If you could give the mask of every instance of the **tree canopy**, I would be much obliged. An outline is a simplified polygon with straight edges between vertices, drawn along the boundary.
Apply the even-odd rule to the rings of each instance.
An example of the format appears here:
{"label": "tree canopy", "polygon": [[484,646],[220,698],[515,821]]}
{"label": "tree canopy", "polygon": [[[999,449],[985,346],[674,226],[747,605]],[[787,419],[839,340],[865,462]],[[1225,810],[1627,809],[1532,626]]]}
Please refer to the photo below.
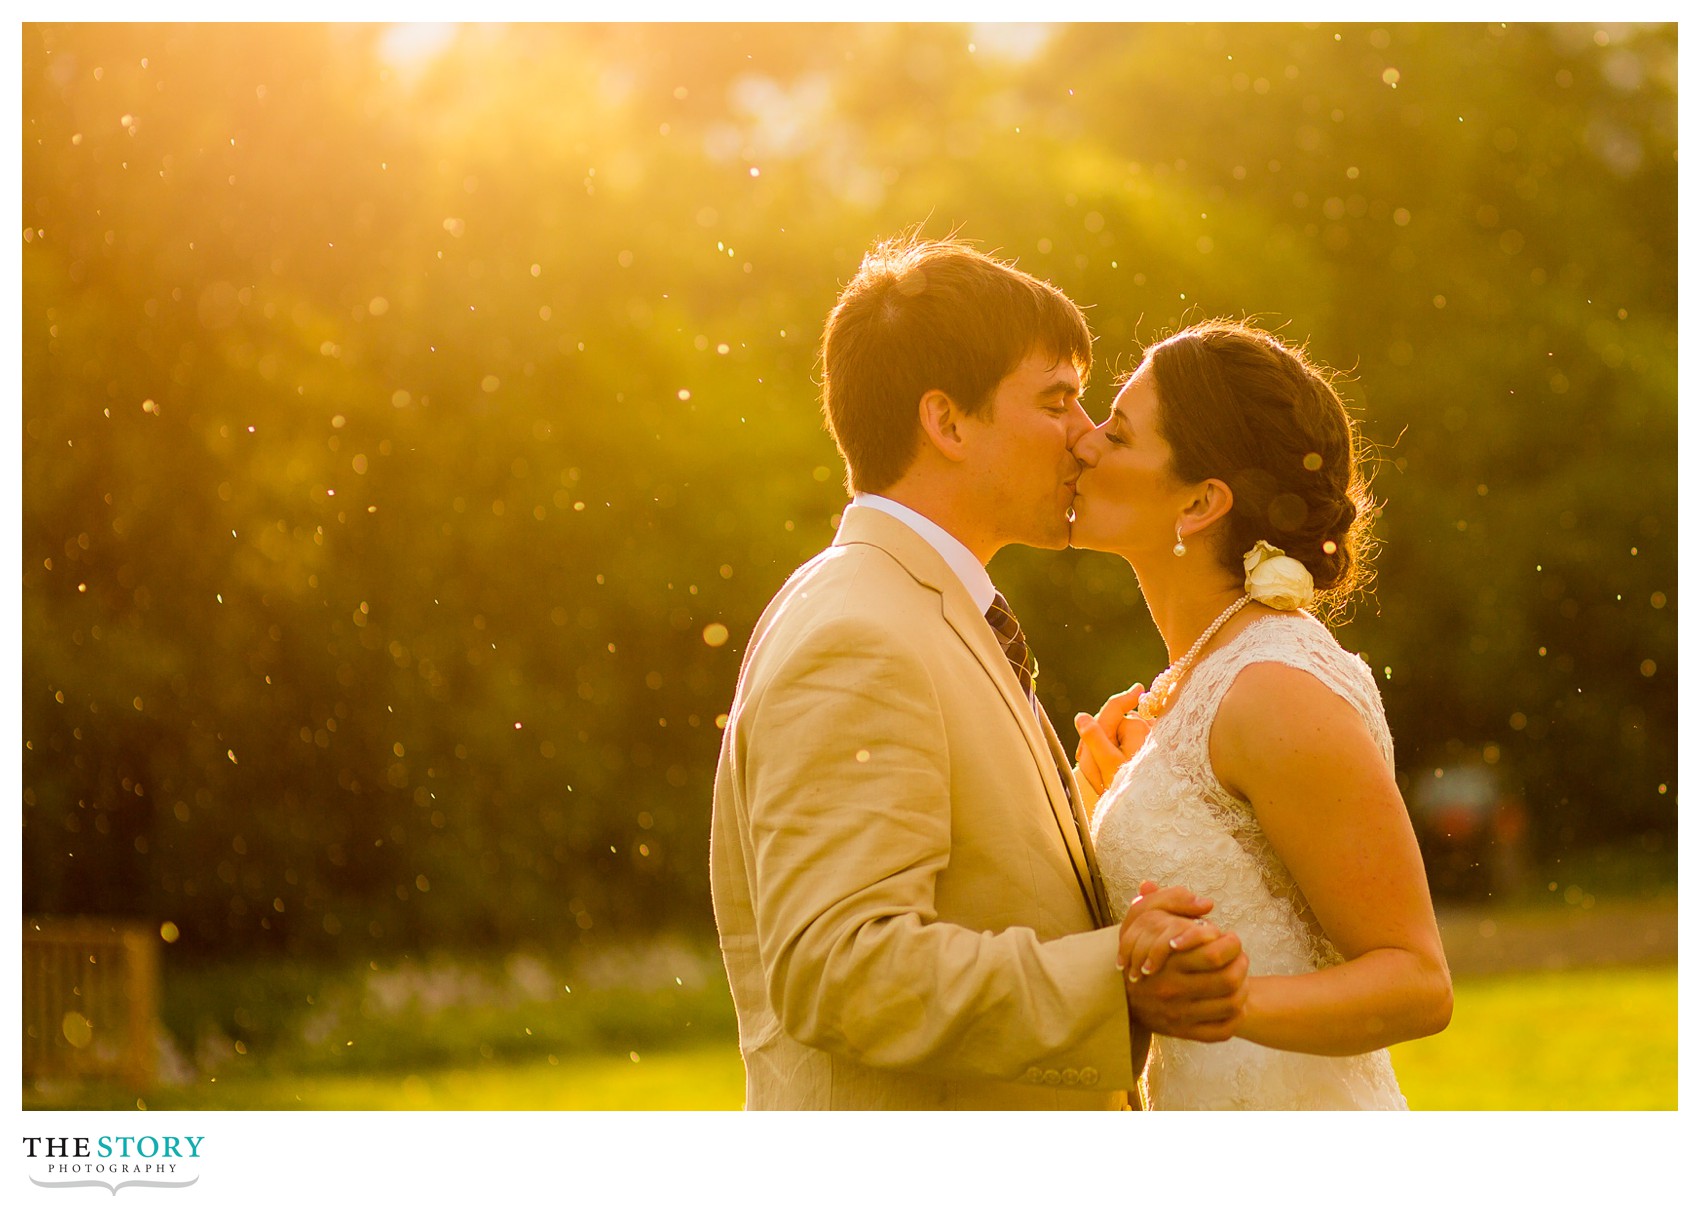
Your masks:
{"label": "tree canopy", "polygon": [[[837,289],[873,241],[908,227],[969,238],[1055,283],[1086,307],[1098,341],[1087,407],[1099,418],[1145,342],[1207,314],[1254,315],[1337,368],[1379,459],[1379,580],[1339,635],[1377,670],[1406,776],[1474,755],[1514,772],[1546,848],[1632,833],[1674,840],[1676,751],[1676,31],[1674,25],[612,25],[421,27],[74,24],[23,27],[23,680],[24,908],[169,918],[195,949],[396,947],[706,924],[709,785],[743,642],[768,596],[829,538],[845,500],[842,468],[819,417],[815,344]],[[1062,721],[1161,667],[1163,651],[1126,566],[1101,554],[1008,551],[991,567],[1041,655],[1045,705]]]}

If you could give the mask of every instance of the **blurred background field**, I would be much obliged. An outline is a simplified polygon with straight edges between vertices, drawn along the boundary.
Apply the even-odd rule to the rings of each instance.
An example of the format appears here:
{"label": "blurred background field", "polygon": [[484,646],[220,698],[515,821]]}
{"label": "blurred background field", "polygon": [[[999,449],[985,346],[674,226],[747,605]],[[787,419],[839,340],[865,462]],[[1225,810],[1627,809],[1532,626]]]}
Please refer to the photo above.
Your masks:
{"label": "blurred background field", "polygon": [[[1625,1017],[1586,1048],[1658,1045],[1673,1015],[1676,782],[1676,26],[1668,24],[978,25],[24,25],[22,32],[22,908],[26,916],[139,921],[162,949],[157,1083],[141,1092],[35,1079],[25,1105],[227,1105],[559,1105],[546,1099],[737,1101],[731,1017],[712,947],[706,856],[710,778],[745,635],[786,574],[829,540],[845,491],[818,409],[813,347],[837,289],[872,241],[914,225],[997,249],[1083,303],[1099,340],[1085,403],[1099,417],[1144,343],[1201,314],[1254,314],[1350,374],[1345,388],[1380,453],[1379,581],[1339,635],[1380,674],[1406,792],[1461,965],[1457,1022],[1401,1054],[1414,1104],[1545,1098],[1560,1055],[1520,1056],[1512,1085],[1484,1088],[1481,1055],[1583,1044],[1543,1025],[1555,999],[1590,994]],[[1062,720],[1160,667],[1163,653],[1128,570],[1104,555],[1008,551],[991,568],[1043,657],[1045,707]],[[85,1018],[34,1024],[39,1044],[89,1052],[104,1026]],[[1623,1054],[1649,1076],[1622,1098],[1664,1098],[1654,1054]]]}
{"label": "blurred background field", "polygon": [[[620,947],[567,973],[542,952],[515,952],[502,963],[458,961],[445,955],[355,966],[292,961],[230,962],[178,971],[167,982],[160,1076],[144,1090],[112,1082],[37,1082],[25,1088],[24,1107],[35,1108],[474,1110],[738,1110],[743,1104],[743,1079],[730,996],[711,944],[674,938]],[[1410,1106],[1419,1110],[1676,1109],[1677,1101],[1676,899],[1674,881],[1648,871],[1653,895],[1626,897],[1583,875],[1605,897],[1585,909],[1556,896],[1441,908],[1442,929],[1457,988],[1454,1020],[1444,1034],[1395,1047],[1395,1065]]]}
{"label": "blurred background field", "polygon": [[[220,1057],[188,1081],[142,1091],[101,1085],[25,1090],[24,1108],[370,1110],[737,1110],[743,1106],[743,1077],[729,995],[720,984],[673,1008],[694,1017],[694,1028],[653,1032],[642,1025],[655,1014],[651,997],[637,990],[605,1006],[632,1019],[598,1025],[546,1004],[485,1011],[477,1028],[428,1020],[404,1026],[361,1021],[354,1048],[383,1032],[380,1062],[348,1056],[339,1062],[290,1045],[272,1056]],[[1677,1106],[1677,970],[1674,962],[1658,966],[1458,977],[1454,1023],[1442,1035],[1397,1046],[1393,1057],[1402,1089],[1415,1110],[1674,1110]],[[332,976],[320,988],[359,980]]]}

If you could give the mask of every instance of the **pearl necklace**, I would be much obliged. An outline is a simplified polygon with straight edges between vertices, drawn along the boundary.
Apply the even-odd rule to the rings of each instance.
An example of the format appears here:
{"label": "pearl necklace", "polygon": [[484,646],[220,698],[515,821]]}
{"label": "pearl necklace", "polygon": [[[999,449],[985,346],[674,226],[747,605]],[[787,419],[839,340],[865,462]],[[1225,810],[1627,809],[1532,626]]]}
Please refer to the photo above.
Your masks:
{"label": "pearl necklace", "polygon": [[1158,675],[1147,692],[1140,697],[1135,713],[1146,722],[1153,722],[1169,708],[1177,685],[1200,652],[1221,627],[1253,600],[1247,593],[1222,612],[1183,656]]}

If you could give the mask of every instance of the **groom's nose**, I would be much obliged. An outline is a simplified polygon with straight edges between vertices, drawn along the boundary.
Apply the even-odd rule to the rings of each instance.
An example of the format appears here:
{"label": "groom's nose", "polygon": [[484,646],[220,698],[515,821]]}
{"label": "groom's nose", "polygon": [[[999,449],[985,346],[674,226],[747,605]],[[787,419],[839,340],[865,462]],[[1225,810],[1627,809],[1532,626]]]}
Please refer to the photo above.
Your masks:
{"label": "groom's nose", "polygon": [[1071,449],[1075,448],[1082,439],[1093,430],[1094,424],[1090,416],[1086,412],[1080,400],[1076,398],[1072,405],[1068,418],[1068,442]]}

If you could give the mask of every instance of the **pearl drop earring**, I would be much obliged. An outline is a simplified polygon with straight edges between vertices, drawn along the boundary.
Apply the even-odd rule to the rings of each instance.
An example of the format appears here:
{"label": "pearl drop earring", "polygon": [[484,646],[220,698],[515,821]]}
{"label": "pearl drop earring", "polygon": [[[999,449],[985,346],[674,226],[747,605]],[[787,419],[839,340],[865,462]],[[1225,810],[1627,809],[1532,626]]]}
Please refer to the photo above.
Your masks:
{"label": "pearl drop earring", "polygon": [[1178,557],[1185,556],[1187,549],[1181,531],[1181,527],[1177,523],[1176,536],[1176,542],[1173,548],[1173,554]]}

